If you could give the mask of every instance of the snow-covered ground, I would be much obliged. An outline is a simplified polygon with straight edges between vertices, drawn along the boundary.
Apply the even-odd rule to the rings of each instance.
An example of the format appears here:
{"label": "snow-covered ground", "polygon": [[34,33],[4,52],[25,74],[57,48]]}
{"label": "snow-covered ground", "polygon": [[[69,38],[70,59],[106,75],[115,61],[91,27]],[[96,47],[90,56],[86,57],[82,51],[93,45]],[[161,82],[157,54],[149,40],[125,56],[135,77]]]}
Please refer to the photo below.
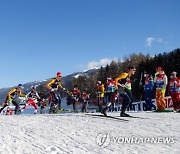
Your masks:
{"label": "snow-covered ground", "polygon": [[[67,113],[69,114],[45,115],[28,115],[10,116],[0,115],[0,154],[9,154],[13,153],[17,154],[30,153],[34,154],[57,153],[72,153],[83,154],[87,153],[118,154],[150,154],[148,153],[157,154],[163,153],[172,154],[180,154],[180,114],[176,113],[156,113],[138,112],[129,114],[145,118],[147,119],[131,118],[122,118],[130,121],[124,121],[102,117],[89,116],[81,113],[77,114]],[[112,116],[118,116],[120,113],[108,113]],[[131,139],[130,143],[127,141]]]}

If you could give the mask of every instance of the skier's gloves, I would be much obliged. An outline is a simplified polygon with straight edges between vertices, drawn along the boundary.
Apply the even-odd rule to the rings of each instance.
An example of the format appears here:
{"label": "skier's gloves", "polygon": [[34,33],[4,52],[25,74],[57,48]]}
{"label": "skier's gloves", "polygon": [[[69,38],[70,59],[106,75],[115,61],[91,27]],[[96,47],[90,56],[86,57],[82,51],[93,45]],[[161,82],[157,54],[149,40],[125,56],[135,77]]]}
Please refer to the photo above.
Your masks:
{"label": "skier's gloves", "polygon": [[42,101],[41,97],[40,99],[38,99],[39,102],[43,102]]}
{"label": "skier's gloves", "polygon": [[7,100],[11,103],[13,99],[11,98],[10,98]]}
{"label": "skier's gloves", "polygon": [[142,86],[142,81],[140,81],[139,84],[139,86]]}
{"label": "skier's gloves", "polygon": [[118,85],[117,83],[118,87],[120,87],[124,88],[126,86],[123,84],[118,83]]}
{"label": "skier's gloves", "polygon": [[125,85],[124,84],[120,84],[121,87],[124,88],[125,88]]}
{"label": "skier's gloves", "polygon": [[160,73],[158,72],[156,72],[155,75],[155,77]]}

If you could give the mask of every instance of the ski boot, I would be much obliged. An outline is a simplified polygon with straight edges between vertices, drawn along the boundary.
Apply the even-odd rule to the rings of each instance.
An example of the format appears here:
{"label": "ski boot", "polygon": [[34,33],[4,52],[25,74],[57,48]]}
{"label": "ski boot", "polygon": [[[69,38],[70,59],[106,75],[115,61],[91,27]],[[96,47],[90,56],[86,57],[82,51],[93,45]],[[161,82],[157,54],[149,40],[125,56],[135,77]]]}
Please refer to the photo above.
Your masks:
{"label": "ski boot", "polygon": [[107,116],[107,113],[106,113],[108,109],[108,107],[105,107],[105,108],[101,110],[101,113],[105,116]]}
{"label": "ski boot", "polygon": [[34,112],[34,114],[37,114],[37,109],[35,109]]}
{"label": "ski boot", "polygon": [[123,112],[121,112],[120,115],[120,117],[130,117],[130,115]]}

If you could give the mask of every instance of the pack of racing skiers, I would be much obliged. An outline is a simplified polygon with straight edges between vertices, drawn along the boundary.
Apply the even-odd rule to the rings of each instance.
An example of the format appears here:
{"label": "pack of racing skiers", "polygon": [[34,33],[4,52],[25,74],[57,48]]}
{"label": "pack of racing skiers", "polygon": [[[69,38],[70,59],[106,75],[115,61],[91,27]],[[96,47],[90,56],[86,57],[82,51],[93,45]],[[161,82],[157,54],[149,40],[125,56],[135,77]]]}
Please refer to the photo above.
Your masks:
{"label": "pack of racing skiers", "polygon": [[[104,84],[102,84],[101,81],[98,81],[97,88],[97,97],[99,109],[104,115],[106,115],[106,111],[110,108],[114,101],[118,96],[118,94],[123,98],[122,107],[121,111],[120,116],[129,116],[129,115],[125,113],[125,112],[130,104],[132,103],[131,80],[130,81],[131,76],[135,73],[136,69],[134,67],[130,66],[127,73],[123,73],[117,77],[114,81],[111,78],[107,78],[106,89],[105,87],[106,91],[99,87]],[[152,102],[154,92],[154,88],[155,86],[156,91],[155,95],[157,107],[156,112],[161,112],[165,111],[166,106],[165,97],[166,88],[168,83],[168,80],[166,75],[161,66],[157,66],[154,79],[153,81],[153,76],[147,73],[144,74],[145,80],[143,88],[144,88],[144,92],[145,108],[146,111],[152,111],[153,109],[154,104]],[[171,96],[173,104],[174,110],[179,111],[180,111],[180,82],[178,77],[176,76],[177,72],[172,72],[171,77],[171,79],[169,83],[169,92]],[[103,101],[106,102],[106,105],[103,110],[102,107]],[[107,98],[105,99],[102,97],[106,96]],[[114,87],[113,86],[115,85],[115,89],[113,89]],[[101,95],[98,94],[104,94],[100,97]],[[114,83],[115,80],[115,84]]]}
{"label": "pack of racing skiers", "polygon": [[[23,112],[29,105],[32,105],[34,108],[34,112],[36,115],[38,108],[38,107],[36,103],[37,98],[40,102],[41,100],[41,99],[38,93],[37,92],[35,87],[32,87],[30,92],[29,92],[25,95],[26,94],[22,94],[22,84],[20,84],[15,88],[14,88],[11,90],[9,92],[4,103],[4,105],[1,109],[0,112],[7,106],[8,106],[10,102],[11,103],[15,106],[15,110],[14,114],[18,114]],[[20,106],[19,104],[21,101],[20,97],[24,97],[25,101],[26,99],[26,103],[20,110]],[[10,109],[8,110],[7,108],[7,112],[11,111],[10,110]]]}
{"label": "pack of racing skiers", "polygon": [[[114,80],[110,77],[107,78],[107,83],[106,81],[105,86],[101,81],[97,81],[97,90],[96,88],[98,107],[99,107],[99,111],[105,115],[108,109],[114,109],[114,102],[120,95],[123,100],[122,103],[121,113],[120,111],[120,116],[129,116],[125,112],[132,101],[132,94],[131,89],[132,91],[131,76],[135,75],[136,69],[132,66],[128,67],[128,72],[125,72],[116,77]],[[61,81],[62,77],[62,73],[58,72],[55,78],[52,78],[46,85],[47,89],[49,89],[49,97],[48,97],[50,109],[49,113],[52,113],[53,107],[55,107],[61,111],[61,97],[60,93],[59,88],[68,94],[71,98],[72,103],[74,112],[78,112],[77,108],[77,104],[81,101],[82,103],[82,107],[81,112],[87,112],[87,105],[89,101],[89,94],[84,91],[81,93],[77,86],[74,86],[72,93],[62,86]],[[167,77],[161,66],[158,66],[156,70],[155,77],[146,73],[144,75],[145,79],[144,88],[144,99],[146,103],[145,106],[146,110],[152,110],[153,87],[156,86],[156,95],[157,111],[161,111],[165,110],[166,106],[165,99],[165,95],[166,87],[168,83]],[[36,104],[37,100],[44,104],[42,100],[37,92],[35,87],[32,87],[31,91],[26,95],[22,93],[22,84],[19,84],[17,87],[10,90],[6,98],[4,105],[0,110],[0,112],[9,104],[7,103],[12,103],[15,107],[15,114],[22,112],[31,104],[34,108],[34,112],[36,115],[38,107]],[[180,110],[180,81],[178,77],[176,72],[172,72],[168,90],[172,98],[173,104],[175,110]],[[19,105],[20,97],[24,97],[27,103],[20,109]],[[48,104],[46,104],[41,106],[42,110]],[[105,107],[102,106],[105,101],[106,103]]]}
{"label": "pack of racing skiers", "polygon": [[71,104],[73,105],[73,109],[76,114],[78,112],[77,107],[78,102],[81,100],[83,100],[82,105],[82,111],[86,111],[88,100],[89,102],[89,93],[85,98],[85,91],[82,95],[82,97],[81,98],[81,93],[77,86],[78,85],[75,85],[73,90],[74,91],[70,92],[65,88],[62,85],[61,81],[62,77],[62,73],[58,72],[56,75],[56,78],[54,78],[47,83],[46,86],[50,91],[49,100],[50,109],[49,113],[52,113],[54,108],[54,106],[58,106],[58,109],[62,111],[63,110],[61,107],[61,97],[59,89],[60,88],[66,93],[70,96],[70,101],[71,101],[69,105]]}
{"label": "pack of racing skiers", "polygon": [[[82,94],[82,97],[80,91],[76,85],[71,93],[63,87],[61,83],[62,73],[58,72],[56,75],[56,77],[50,80],[46,85],[47,89],[49,89],[49,95],[48,100],[50,108],[49,113],[56,113],[52,110],[56,109],[57,110],[62,110],[61,107],[61,96],[59,91],[59,87],[60,88],[67,93],[72,96],[73,100],[73,106],[74,112],[78,112],[77,109],[77,104],[80,100],[81,98],[82,106],[82,112],[87,112],[87,105],[89,101],[89,94],[84,91]],[[6,98],[5,102],[3,106],[0,110],[0,112],[11,103],[15,106],[15,110],[14,114],[19,114],[21,113],[30,105],[34,107],[34,113],[36,114],[38,109],[37,102],[38,101],[40,102],[41,110],[40,112],[43,113],[43,110],[47,105],[44,100],[39,95],[36,90],[36,87],[33,86],[30,91],[26,95],[22,93],[22,88],[23,88],[22,84],[19,84],[17,87],[10,90]],[[20,110],[20,106],[19,104],[21,101],[21,96],[22,98],[23,96],[26,103]],[[10,109],[8,107],[7,111],[8,113]]]}
{"label": "pack of racing skiers", "polygon": [[[121,111],[120,116],[129,116],[129,115],[125,113],[125,112],[129,106],[132,101],[131,82],[131,76],[135,74],[136,70],[134,67],[130,66],[129,66],[127,74],[126,72],[125,72],[116,77],[114,81],[111,77],[106,78],[108,79],[107,80],[105,87],[107,88],[104,88],[104,84],[100,81],[98,81],[97,86],[97,97],[99,109],[99,111],[105,115],[107,115],[106,113],[108,109],[112,111],[114,110],[114,103],[119,97],[120,96],[123,98],[122,107]],[[104,108],[102,107],[103,102],[106,102],[106,104]],[[103,97],[107,96],[106,97],[106,98]]]}
{"label": "pack of racing skiers", "polygon": [[89,96],[91,95],[86,92],[88,90],[83,90],[81,93],[77,85],[75,85],[73,91],[71,93],[71,100],[70,100],[71,102],[69,103],[73,105],[73,109],[75,113],[78,113],[77,105],[81,103],[81,112],[87,112],[87,106],[89,102],[90,97]]}
{"label": "pack of racing skiers", "polygon": [[111,79],[113,78],[107,78],[107,84],[106,82],[107,88],[106,86],[107,96],[107,102],[105,106],[101,111],[106,117],[107,115],[107,113],[106,113],[111,105],[113,104],[118,95],[122,97],[123,99],[122,106],[120,114],[120,116],[127,117],[125,116],[130,116],[124,112],[127,110],[127,109],[132,100],[132,95],[131,88],[132,90],[131,83],[131,76],[135,74],[136,70],[134,67],[130,66],[129,68],[128,66],[128,72],[125,72],[121,74],[113,80]]}
{"label": "pack of racing skiers", "polygon": [[20,84],[15,88],[14,88],[9,91],[3,106],[0,111],[1,112],[5,107],[9,105],[9,103],[12,103],[15,107],[15,114],[18,114],[20,108],[19,107],[20,97],[24,97],[27,95],[23,94],[22,93],[22,84]]}

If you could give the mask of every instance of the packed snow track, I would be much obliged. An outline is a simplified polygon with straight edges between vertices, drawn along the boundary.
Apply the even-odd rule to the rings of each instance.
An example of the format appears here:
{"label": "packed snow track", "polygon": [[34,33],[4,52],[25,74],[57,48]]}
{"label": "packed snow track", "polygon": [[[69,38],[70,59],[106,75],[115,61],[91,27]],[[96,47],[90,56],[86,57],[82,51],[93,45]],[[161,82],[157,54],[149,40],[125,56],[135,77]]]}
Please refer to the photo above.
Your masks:
{"label": "packed snow track", "polygon": [[[114,153],[121,154],[141,154],[148,153],[156,154],[163,153],[180,154],[180,122],[180,113],[154,113],[140,112],[138,113],[128,113],[134,116],[142,117],[145,119],[137,118],[120,118],[122,119],[126,119],[127,121],[102,117],[90,116],[81,113],[77,114],[67,113],[69,114],[45,115],[26,115],[10,116],[0,115],[0,154],[28,154],[63,153],[74,153],[79,154],[90,153],[95,154],[99,153],[106,154],[106,153],[110,154]],[[107,113],[112,116],[117,117],[120,113]],[[154,138],[159,139],[158,143],[149,141]],[[136,138],[136,141],[131,140],[129,143],[128,139]],[[168,142],[161,141],[168,138]]]}

